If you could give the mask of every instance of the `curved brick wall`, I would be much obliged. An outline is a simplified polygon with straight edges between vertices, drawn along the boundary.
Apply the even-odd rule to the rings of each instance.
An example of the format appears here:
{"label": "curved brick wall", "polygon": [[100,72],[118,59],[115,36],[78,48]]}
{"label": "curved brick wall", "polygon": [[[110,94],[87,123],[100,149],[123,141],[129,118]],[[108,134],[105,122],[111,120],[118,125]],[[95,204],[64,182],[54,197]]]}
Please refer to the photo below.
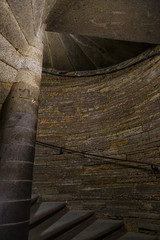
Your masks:
{"label": "curved brick wall", "polygon": [[[81,151],[85,151],[105,156],[119,157],[130,160],[138,160],[152,162],[160,162],[159,155],[160,135],[160,58],[159,56],[122,71],[105,76],[90,77],[84,78],[75,78],[55,77],[47,75],[43,77],[40,103],[38,133],[38,140]],[[159,186],[160,182],[159,173],[153,173],[150,168],[138,165],[140,168],[132,168],[130,164],[122,165],[118,165],[113,161],[109,163],[103,160],[90,158],[69,154],[58,155],[56,151],[42,147],[37,146],[36,161],[34,176],[34,192],[41,194],[43,199],[48,201],[53,200],[64,200],[68,201],[72,208],[77,207],[95,209],[102,217],[123,218],[126,224],[127,230],[157,232],[160,228],[160,193]]]}

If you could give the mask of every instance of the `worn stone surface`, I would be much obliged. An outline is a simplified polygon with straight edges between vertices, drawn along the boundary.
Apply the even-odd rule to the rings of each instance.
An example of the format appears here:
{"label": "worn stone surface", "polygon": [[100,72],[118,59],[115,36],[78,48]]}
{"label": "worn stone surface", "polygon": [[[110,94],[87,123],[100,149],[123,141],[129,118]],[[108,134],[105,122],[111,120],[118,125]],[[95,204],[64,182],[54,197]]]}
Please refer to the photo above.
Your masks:
{"label": "worn stone surface", "polygon": [[9,7],[9,6],[5,0],[2,0],[0,3],[0,19],[1,17],[0,26],[0,32],[16,49],[16,50],[22,53],[25,53],[26,49],[27,51],[28,45],[27,40],[26,40],[24,35],[18,24],[16,19],[11,10]]}
{"label": "worn stone surface", "polygon": [[[26,223],[28,224],[24,226],[28,229],[27,225],[29,224],[30,201],[31,195],[33,166],[32,162],[34,157],[34,149],[36,133],[37,115],[37,97],[38,91],[23,82],[24,83],[14,83],[11,88],[10,92],[5,100],[1,114],[0,123],[0,157],[1,161],[0,170],[0,208],[1,212],[0,223],[0,232],[4,239],[11,240],[11,232],[19,229],[19,224]],[[22,227],[23,233],[23,238],[20,232],[19,235],[22,239],[27,239],[28,233]],[[9,235],[6,231],[6,224],[10,233]],[[15,212],[21,212],[17,216]],[[35,96],[33,99],[33,92]],[[18,236],[17,239],[20,239]]]}
{"label": "worn stone surface", "polygon": [[25,55],[24,62],[23,60],[22,68],[30,71],[34,73],[35,73],[41,77],[42,67],[42,60],[43,52],[42,54],[43,49],[40,48],[40,49],[36,47],[30,46],[27,51]]}
{"label": "worn stone surface", "polygon": [[6,83],[0,82],[0,104],[3,104],[5,100],[9,93],[13,83]]}
{"label": "worn stone surface", "polygon": [[42,23],[42,16],[44,8],[45,0],[32,0],[33,11],[34,19],[35,32],[37,33]]}
{"label": "worn stone surface", "polygon": [[28,222],[25,221],[24,223],[19,223],[18,226],[18,232],[14,225],[10,225],[0,226],[0,230],[1,238],[6,240],[10,240],[10,237],[13,236],[14,236],[16,240],[28,240],[28,230],[29,232]]}
{"label": "worn stone surface", "polygon": [[[45,53],[44,58],[44,62],[46,62],[46,60],[45,59],[49,57],[48,55],[52,56],[51,57],[51,62],[50,67],[52,67],[58,70],[60,70],[73,71],[74,69],[72,65],[73,60],[72,62],[71,58],[70,60],[67,54],[67,50],[63,44],[63,40],[62,42],[61,39],[58,33],[47,32],[46,35],[46,46],[44,46],[44,49],[48,47],[47,57]],[[44,63],[44,67],[49,65]]]}
{"label": "worn stone surface", "polygon": [[[83,78],[77,78],[55,77],[48,75],[43,76],[40,104],[39,116],[38,133],[37,138],[41,141],[64,147],[105,156],[117,157],[125,159],[160,163],[159,152],[160,137],[159,133],[160,115],[159,93],[160,87],[159,83],[160,77],[160,58],[159,56],[127,69],[107,76],[102,76]],[[159,232],[160,226],[160,206],[159,202],[160,198],[159,187],[160,181],[160,177],[159,173],[153,173],[150,167],[146,167],[141,164],[133,164],[125,162],[118,162],[111,160],[107,162],[101,159],[88,158],[74,154],[63,154],[59,155],[55,150],[37,146],[36,153],[36,163],[34,173],[34,183],[33,188],[35,192],[41,194],[43,200],[50,201],[57,200],[68,201],[72,208],[94,209],[100,217],[109,217],[123,219],[128,230],[135,231],[145,229],[146,231]]]}
{"label": "worn stone surface", "polygon": [[49,19],[54,16],[54,20],[57,21],[59,17],[63,15],[64,13],[68,11],[68,8],[70,8],[74,2],[74,0],[46,0],[46,5],[43,18],[47,20],[46,22],[48,22],[47,18],[49,18]]}
{"label": "worn stone surface", "polygon": [[25,57],[29,57],[34,59],[42,65],[42,58],[43,54],[42,50],[37,48],[33,46],[30,46],[27,51],[25,55]]}
{"label": "worn stone surface", "polygon": [[26,99],[22,97],[23,98],[13,98],[15,97],[11,98],[9,102],[6,102],[4,108],[8,107],[9,111],[16,112],[28,113],[34,116],[36,116],[38,111],[38,106],[37,102],[33,99]]}
{"label": "worn stone surface", "polygon": [[[10,98],[14,99],[15,98],[21,98],[25,100],[25,99],[30,100],[34,100],[31,102],[36,103],[37,103],[40,91],[40,89],[38,87],[31,84],[30,85],[30,80],[29,82],[21,81],[20,82],[14,83],[11,91],[9,97]],[[24,71],[23,70],[19,72],[19,74],[21,78],[21,80],[25,80],[22,77],[22,75],[29,78],[28,76],[29,76],[28,72]],[[32,76],[32,79],[34,83],[34,77],[36,76]],[[16,77],[19,79],[19,76]]]}
{"label": "worn stone surface", "polygon": [[24,180],[29,179],[27,180],[32,180],[33,166],[33,164],[29,162],[24,162],[18,163],[20,162],[9,161],[7,160],[2,162],[0,167],[1,171],[0,181],[1,180],[5,179],[10,180],[20,180],[18,179]]}
{"label": "worn stone surface", "polygon": [[52,58],[50,49],[48,41],[47,33],[45,31],[44,35],[44,39],[43,40],[44,44],[43,59],[43,67],[46,66],[50,66],[52,69],[53,65],[52,62]]}
{"label": "worn stone surface", "polygon": [[19,161],[33,163],[34,161],[34,151],[35,153],[34,145],[32,144],[26,145],[28,144],[22,145],[24,144],[18,144],[12,143],[12,145],[10,144],[1,144],[0,149],[0,157],[2,161],[9,161],[13,162],[14,161],[21,162]]}
{"label": "worn stone surface", "polygon": [[0,80],[1,82],[10,83],[14,83],[16,81],[16,77],[18,72],[15,68],[12,67],[0,60]]}
{"label": "worn stone surface", "polygon": [[33,14],[31,1],[25,0],[21,1],[17,0],[7,0],[8,3],[19,25],[21,29],[25,36],[25,37],[29,43],[30,44],[32,44],[32,42],[35,36],[34,27],[34,18]]}
{"label": "worn stone surface", "polygon": [[70,35],[62,33],[59,34],[61,41],[62,39],[63,45],[63,46],[69,59],[75,70],[83,71],[84,70],[90,70],[95,69],[95,67],[91,60],[90,60],[78,45],[74,40],[74,39],[70,37]]}
{"label": "worn stone surface", "polygon": [[16,69],[19,69],[21,66],[24,59],[23,58],[21,54],[17,51],[16,50],[7,40],[8,39],[5,39],[0,33],[0,60],[13,67]]}
{"label": "worn stone surface", "polygon": [[148,47],[148,49],[152,47],[152,45],[148,44],[141,43],[131,42],[112,40],[107,39],[103,38],[87,36],[71,35],[83,50],[86,55],[96,64],[98,64],[98,68],[102,68],[113,65],[132,58],[136,56],[147,49]]}
{"label": "worn stone surface", "polygon": [[25,57],[24,61],[22,65],[22,68],[26,69],[32,72],[37,74],[37,75],[41,76],[42,67],[40,62],[39,64],[39,61],[38,61],[31,57]]}
{"label": "worn stone surface", "polygon": [[[1,216],[0,219],[0,234],[2,239],[8,240],[14,237],[14,239],[24,240],[28,239],[28,230],[29,220],[30,204],[32,185],[33,161],[34,161],[36,130],[37,125],[38,103],[42,64],[42,51],[43,47],[42,40],[42,34],[39,32],[38,40],[31,46],[25,52],[24,60],[17,72],[17,70],[9,65],[12,58],[14,62],[14,57],[13,55],[10,60],[10,48],[9,51],[4,43],[6,50],[6,54],[9,53],[8,58],[4,59],[6,63],[1,61],[0,63],[3,67],[0,82],[4,89],[5,90],[1,100],[2,104],[2,108],[0,116],[0,159],[2,163],[0,166],[0,203]],[[10,35],[16,29],[12,29],[6,29]],[[16,35],[15,39],[20,42],[22,37]],[[15,212],[21,212],[17,216]],[[18,230],[21,225],[21,231]],[[12,84],[9,89],[9,84]],[[16,61],[14,63],[16,66]]]}
{"label": "worn stone surface", "polygon": [[[31,198],[31,194],[32,182],[30,181],[22,181],[24,180],[16,181],[9,181],[5,180],[7,181],[0,181],[0,185],[1,193],[3,193],[0,197],[0,202],[9,202],[21,200],[29,199]],[[6,193],[4,197],[4,192]],[[24,185],[25,183],[25,187],[24,189]]]}
{"label": "worn stone surface", "polygon": [[47,18],[50,11],[54,5],[54,4],[56,0],[45,0],[44,11],[43,12],[42,21],[45,22],[46,18]]}
{"label": "worn stone surface", "polygon": [[29,70],[25,69],[20,69],[16,78],[16,82],[22,82],[22,84],[21,84],[23,88],[24,89],[26,85],[29,86],[30,91],[34,92],[32,91],[35,91],[33,90],[34,88],[36,92],[37,91],[41,91],[37,88],[40,86],[40,82],[41,80],[40,76],[33,72]]}
{"label": "worn stone surface", "polygon": [[111,39],[123,40],[139,42],[160,43],[160,32],[156,30],[160,28],[160,13],[159,15],[160,4],[159,0],[153,0],[131,1],[123,0],[117,1],[107,0],[88,0],[90,1],[82,0],[78,1],[68,1],[71,3],[64,5],[60,3],[64,1],[59,1],[59,7],[57,4],[57,8],[53,8],[47,21],[47,30],[61,32],[101,37]]}
{"label": "worn stone surface", "polygon": [[[27,215],[29,215],[27,211],[28,207],[30,207],[30,201],[24,201],[20,202],[16,201],[18,202],[6,203],[0,203],[0,206],[1,214],[4,210],[5,214],[4,217],[2,214],[1,216],[0,222],[4,224],[8,224],[12,223],[16,215],[16,219],[18,223],[19,222],[27,221],[29,216]],[[17,211],[19,211],[19,214],[17,214]]]}
{"label": "worn stone surface", "polygon": [[46,32],[45,37],[44,46],[44,50],[43,67],[48,68],[53,68],[57,70],[69,71],[75,70],[77,71],[82,70],[88,70],[101,68],[105,68],[112,65],[117,64],[123,61],[125,61],[136,56],[141,53],[147,49],[151,48],[155,45],[150,44],[129,42],[125,41],[111,40],[108,39],[88,36],[83,36],[72,34],[58,33],[50,32]]}

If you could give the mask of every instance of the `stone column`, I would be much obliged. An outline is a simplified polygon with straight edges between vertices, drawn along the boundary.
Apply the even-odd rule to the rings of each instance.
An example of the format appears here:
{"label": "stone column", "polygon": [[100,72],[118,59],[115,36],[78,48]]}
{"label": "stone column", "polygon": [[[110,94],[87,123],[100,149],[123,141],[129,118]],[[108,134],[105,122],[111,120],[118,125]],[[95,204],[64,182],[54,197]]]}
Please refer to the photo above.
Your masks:
{"label": "stone column", "polygon": [[13,85],[9,94],[2,108],[0,131],[0,240],[28,240],[30,204],[32,183],[32,177],[34,157],[35,148],[36,130],[38,111],[38,100],[40,89],[40,84],[42,65],[42,54],[43,48],[42,39],[42,35],[37,38],[38,42],[34,46],[30,46],[27,52],[21,69],[19,69],[16,81]]}

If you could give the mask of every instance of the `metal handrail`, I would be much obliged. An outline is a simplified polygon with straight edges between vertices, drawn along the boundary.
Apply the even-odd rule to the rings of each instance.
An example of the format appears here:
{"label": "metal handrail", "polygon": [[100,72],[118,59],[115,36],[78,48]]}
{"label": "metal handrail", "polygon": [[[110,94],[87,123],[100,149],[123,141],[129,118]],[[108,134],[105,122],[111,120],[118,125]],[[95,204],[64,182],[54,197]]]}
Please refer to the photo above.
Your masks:
{"label": "metal handrail", "polygon": [[160,166],[160,164],[155,163],[151,163],[143,161],[128,160],[126,159],[116,158],[108,156],[103,156],[90,153],[79,151],[74,150],[65,148],[63,147],[57,146],[50,144],[39,141],[36,141],[36,144],[42,146],[49,148],[56,149],[60,150],[59,155],[64,153],[63,152],[73,153],[85,156],[94,157],[96,158],[115,160],[123,162],[125,162],[141,164],[150,166],[153,171],[156,172],[159,170]]}
{"label": "metal handrail", "polygon": [[84,71],[78,71],[78,73],[75,71],[76,74],[69,74],[65,72],[63,73],[51,72],[43,70],[42,73],[51,75],[56,76],[63,77],[67,77],[71,78],[71,77],[75,78],[88,77],[92,77],[104,75],[107,75],[119,72],[120,71],[124,70],[128,68],[136,66],[136,65],[141,63],[154,57],[159,56],[160,56],[160,52],[159,51],[157,52],[152,54],[148,56],[143,57],[143,58],[138,60],[135,62],[129,63],[125,66],[122,66],[118,68],[107,71],[105,69],[101,72],[102,71],[93,73],[85,74],[80,73]]}

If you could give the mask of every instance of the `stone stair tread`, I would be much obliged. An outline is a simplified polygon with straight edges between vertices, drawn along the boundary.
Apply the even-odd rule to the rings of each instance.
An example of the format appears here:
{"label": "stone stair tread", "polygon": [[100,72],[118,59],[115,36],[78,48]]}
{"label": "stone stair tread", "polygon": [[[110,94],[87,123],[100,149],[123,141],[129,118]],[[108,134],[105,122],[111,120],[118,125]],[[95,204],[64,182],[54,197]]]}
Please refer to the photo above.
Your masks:
{"label": "stone stair tread", "polygon": [[63,44],[64,47],[67,55],[69,59],[75,70],[76,71],[80,71],[91,70],[95,69],[95,67],[94,65],[75,41],[70,35],[63,33],[59,33],[59,35]]}
{"label": "stone stair tread", "polygon": [[41,234],[42,239],[47,239],[51,237],[53,237],[60,234],[65,232],[65,231],[70,229],[74,226],[93,215],[95,213],[92,211],[84,211],[80,210],[82,211],[70,211],[68,212],[57,221],[49,227],[44,231]]}
{"label": "stone stair tread", "polygon": [[156,237],[154,236],[148,235],[141,233],[129,232],[127,233],[118,239],[119,240],[156,240]]}
{"label": "stone stair tread", "polygon": [[[18,49],[19,52],[23,54],[25,53],[28,48],[28,44],[20,27],[19,26],[17,21],[7,2],[5,1],[0,1],[0,7],[1,25],[1,29],[0,31],[3,36],[4,37],[11,43],[14,48]],[[11,29],[13,30],[11,31],[9,31],[9,28]],[[9,27],[8,29],[8,25]]]}
{"label": "stone stair tread", "polygon": [[30,44],[32,44],[32,42],[35,36],[34,28],[34,24],[33,21],[26,21],[26,19],[33,19],[32,5],[31,1],[27,1],[11,0],[7,0],[8,3],[19,25],[21,29],[25,36],[25,37]]}
{"label": "stone stair tread", "polygon": [[123,226],[123,222],[122,221],[112,220],[103,220],[99,219],[97,220],[81,232],[73,238],[71,239],[74,240],[95,240],[100,238],[98,237],[101,237],[113,231],[117,231],[115,230],[118,229],[122,226]]}
{"label": "stone stair tread", "polygon": [[[47,48],[48,50],[51,54],[51,63],[50,67],[54,68],[58,70],[66,70],[73,71],[74,69],[69,59],[67,54],[63,43],[60,38],[58,33],[50,32],[46,32],[45,37],[45,44],[47,44],[48,45],[44,48],[46,49]],[[46,59],[48,55],[48,54],[49,53],[45,52],[46,50],[44,52],[44,60]],[[46,62],[44,61],[44,67],[46,63],[47,68],[48,67]]]}
{"label": "stone stair tread", "polygon": [[104,49],[102,52],[102,47],[97,45],[91,37],[82,36],[76,35],[71,35],[75,40],[80,47],[85,53],[88,58],[93,62],[97,69],[98,68],[102,68],[115,64],[116,62],[113,57],[114,56],[110,56],[107,51],[104,54]]}
{"label": "stone stair tread", "polygon": [[42,203],[38,203],[34,204],[31,208],[30,219],[30,224],[33,224],[42,219],[52,214],[65,207],[66,205],[66,203],[62,202],[44,202]]}
{"label": "stone stair tread", "polygon": [[39,196],[38,194],[32,194],[31,199],[31,205],[32,205],[38,200]]}

